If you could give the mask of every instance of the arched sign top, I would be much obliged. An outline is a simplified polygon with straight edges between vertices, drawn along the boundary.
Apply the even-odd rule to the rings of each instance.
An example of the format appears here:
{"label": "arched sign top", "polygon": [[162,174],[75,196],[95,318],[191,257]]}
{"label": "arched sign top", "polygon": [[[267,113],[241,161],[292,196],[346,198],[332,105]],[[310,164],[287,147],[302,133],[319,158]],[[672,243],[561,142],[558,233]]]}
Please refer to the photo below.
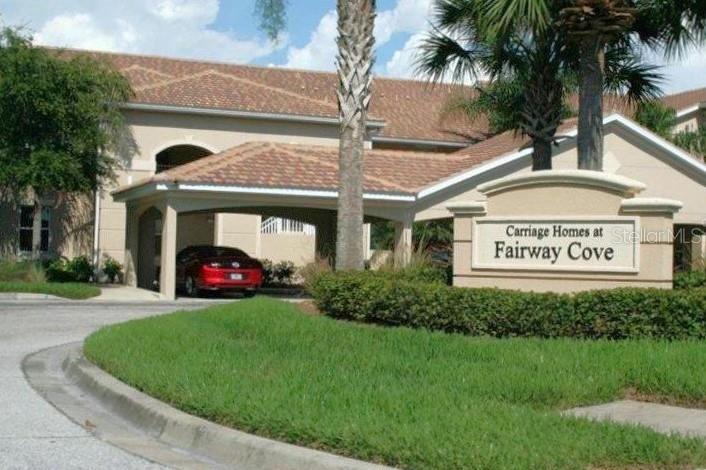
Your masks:
{"label": "arched sign top", "polygon": [[623,176],[596,171],[584,170],[545,170],[515,175],[491,181],[478,186],[478,191],[483,194],[488,195],[499,192],[540,185],[565,185],[591,187],[619,193],[625,196],[633,196],[647,188],[643,183]]}

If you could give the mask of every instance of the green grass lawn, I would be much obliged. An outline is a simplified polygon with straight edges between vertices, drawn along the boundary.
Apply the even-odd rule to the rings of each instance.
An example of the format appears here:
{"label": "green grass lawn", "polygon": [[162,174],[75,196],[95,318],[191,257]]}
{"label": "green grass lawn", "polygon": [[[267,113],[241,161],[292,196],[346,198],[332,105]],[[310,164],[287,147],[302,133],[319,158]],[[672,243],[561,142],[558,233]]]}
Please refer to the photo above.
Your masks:
{"label": "green grass lawn", "polygon": [[599,403],[623,397],[628,390],[681,403],[705,403],[706,394],[706,342],[627,341],[623,342],[525,339],[497,340],[348,323],[300,313],[296,306],[264,297],[232,304],[134,321],[102,329],[88,338],[84,350],[89,359],[126,382],[185,411],[244,431],[359,458],[410,468],[686,468],[706,465],[706,448],[702,440],[663,436],[645,429],[562,417],[557,412],[571,406]]}
{"label": "green grass lawn", "polygon": [[6,281],[0,281],[0,293],[32,293],[47,294],[70,299],[85,299],[94,297],[100,294],[100,289],[93,285],[82,283],[62,283],[40,282]]}

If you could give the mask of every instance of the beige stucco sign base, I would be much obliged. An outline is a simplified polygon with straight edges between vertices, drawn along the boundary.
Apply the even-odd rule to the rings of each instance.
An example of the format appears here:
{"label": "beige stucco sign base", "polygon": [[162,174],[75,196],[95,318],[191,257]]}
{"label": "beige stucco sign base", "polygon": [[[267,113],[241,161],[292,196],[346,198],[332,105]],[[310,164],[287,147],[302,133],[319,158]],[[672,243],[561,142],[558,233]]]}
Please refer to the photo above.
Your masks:
{"label": "beige stucco sign base", "polygon": [[454,285],[469,287],[486,287],[538,291],[572,292],[584,290],[630,286],[668,288],[672,287],[673,215],[682,207],[679,201],[657,198],[640,198],[635,196],[647,188],[643,183],[621,176],[584,170],[552,170],[516,175],[496,180],[478,187],[483,199],[448,206],[454,214]]}

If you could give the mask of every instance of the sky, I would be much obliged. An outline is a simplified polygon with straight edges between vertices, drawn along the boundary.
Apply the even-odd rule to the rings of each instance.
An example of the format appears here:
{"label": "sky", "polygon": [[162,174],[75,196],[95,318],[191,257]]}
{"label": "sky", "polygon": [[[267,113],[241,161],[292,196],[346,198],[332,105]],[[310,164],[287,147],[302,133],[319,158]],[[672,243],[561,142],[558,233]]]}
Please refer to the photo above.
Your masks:
{"label": "sky", "polygon": [[[258,28],[258,22],[254,15],[254,0],[0,0],[0,21],[6,25],[22,26],[32,33],[36,43],[46,45],[219,61],[333,71],[335,65],[336,45],[336,25],[335,0],[289,0],[289,12],[286,30],[278,41],[272,43]],[[377,0],[378,14],[376,21],[376,65],[374,70],[377,75],[413,78],[415,47],[429,29],[429,16],[432,0]],[[683,57],[662,63],[665,77],[664,92],[669,93],[706,86],[706,49],[690,51]]]}

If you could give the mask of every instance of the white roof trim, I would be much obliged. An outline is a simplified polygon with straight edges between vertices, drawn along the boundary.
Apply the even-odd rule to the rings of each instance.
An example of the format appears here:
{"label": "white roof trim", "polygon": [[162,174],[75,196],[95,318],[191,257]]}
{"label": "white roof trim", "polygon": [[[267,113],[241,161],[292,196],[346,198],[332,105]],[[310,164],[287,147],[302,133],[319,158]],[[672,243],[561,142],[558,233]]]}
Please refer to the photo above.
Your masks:
{"label": "white roof trim", "polygon": [[638,181],[619,175],[597,171],[573,170],[546,170],[515,174],[482,184],[477,187],[478,192],[486,195],[509,189],[546,184],[563,184],[607,189],[626,195],[633,195],[646,189],[646,185]]}
{"label": "white roof trim", "polygon": [[[177,113],[229,117],[236,117],[252,119],[296,122],[322,124],[338,125],[340,120],[336,117],[316,116],[276,113],[259,112],[225,109],[207,108],[139,103],[124,103],[120,105],[123,109],[157,112]],[[386,125],[384,121],[376,120],[367,120],[367,127],[376,128],[381,128]]]}
{"label": "white roof trim", "polygon": [[[675,158],[678,161],[701,176],[706,178],[706,164],[700,162],[683,150],[629,119],[619,114],[615,113],[603,118],[604,126],[612,123],[616,123],[634,132]],[[447,188],[463,182],[494,169],[514,162],[531,154],[533,149],[529,147],[501,157],[497,158],[463,173],[454,176],[421,190],[418,194],[419,199],[429,196]],[[575,137],[579,131],[575,128],[562,134],[568,137]],[[559,142],[566,140],[561,138]]]}
{"label": "white roof trim", "polygon": [[527,148],[520,151],[498,158],[467,171],[451,177],[422,190],[417,195],[419,199],[426,197],[447,188],[462,182],[491,170],[505,165],[532,154],[532,148]]}
{"label": "white roof trim", "polygon": [[[123,201],[147,195],[154,192],[169,191],[202,192],[210,192],[252,194],[278,196],[303,197],[326,198],[338,198],[338,191],[285,188],[269,188],[232,185],[219,185],[161,182],[152,182],[154,183],[132,187],[119,188],[113,192],[115,201]],[[416,200],[415,196],[408,195],[381,193],[363,193],[363,199],[368,200],[399,202],[412,202]]]}
{"label": "white roof trim", "polygon": [[[177,183],[176,189],[186,191],[196,191],[237,193],[290,196],[312,197],[327,198],[338,198],[338,191],[322,190],[312,190],[289,188],[268,188],[225,185],[215,185],[193,184]],[[363,198],[369,200],[383,200],[388,201],[411,202],[415,201],[415,197],[411,195],[405,195],[382,193],[364,193]]]}
{"label": "white roof trim", "polygon": [[437,146],[462,149],[468,147],[471,143],[458,142],[454,141],[447,141],[424,139],[402,138],[379,136],[373,136],[371,139],[374,144],[375,142],[382,143],[399,143],[417,145]]}
{"label": "white roof trim", "polygon": [[679,110],[676,113],[676,117],[679,118],[695,112],[702,108],[702,104],[699,103],[690,107]]}
{"label": "white roof trim", "polygon": [[689,168],[694,170],[702,176],[706,176],[706,164],[700,162],[690,154],[682,149],[629,119],[619,114],[614,114],[606,118],[610,123],[614,121],[635,132],[643,137],[647,140],[676,158],[679,161],[686,164]]}

